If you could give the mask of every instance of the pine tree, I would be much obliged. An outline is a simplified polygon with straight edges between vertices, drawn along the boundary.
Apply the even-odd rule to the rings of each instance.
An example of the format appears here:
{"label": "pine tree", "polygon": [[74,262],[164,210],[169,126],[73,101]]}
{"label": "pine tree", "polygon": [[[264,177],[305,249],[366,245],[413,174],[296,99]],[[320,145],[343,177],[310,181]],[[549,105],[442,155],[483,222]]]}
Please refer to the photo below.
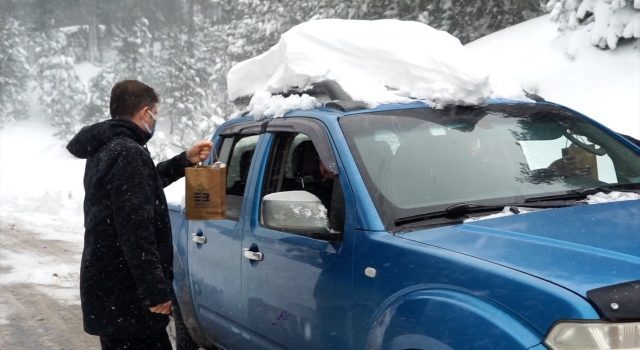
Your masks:
{"label": "pine tree", "polygon": [[121,77],[125,78],[142,80],[151,76],[152,72],[152,62],[150,58],[152,49],[151,44],[151,35],[148,30],[149,23],[144,17],[136,20],[130,25],[123,28],[118,38],[120,43],[116,49],[117,53],[117,59],[112,69]]}
{"label": "pine tree", "polygon": [[[164,51],[160,54],[158,67],[162,68],[159,75],[159,87],[162,94],[162,102],[161,115],[167,115],[171,124],[170,133],[173,137],[171,141],[174,146],[185,149],[189,147],[197,140],[198,136],[194,131],[194,123],[207,119],[210,112],[210,98],[208,94],[208,78],[212,75],[206,61],[200,52],[202,47],[198,37],[194,36],[190,42],[186,33],[172,34],[168,40]],[[183,52],[183,55],[176,55],[175,52]]]}
{"label": "pine tree", "polygon": [[118,30],[116,50],[117,54],[116,60],[104,66],[102,71],[90,81],[89,94],[89,103],[85,106],[83,121],[88,124],[110,118],[109,109],[110,92],[115,83],[121,80],[128,79],[140,80],[152,86],[154,81],[154,65],[151,59],[151,36],[147,30],[148,22],[144,17],[132,22],[130,26]]}
{"label": "pine tree", "polygon": [[175,154],[172,149],[171,145],[165,136],[163,132],[157,131],[154,136],[147,144],[149,150],[152,158],[157,162],[160,162],[173,157]]}
{"label": "pine tree", "polygon": [[545,7],[551,12],[551,20],[558,23],[558,31],[563,34],[576,30],[584,26],[590,25],[590,38],[592,44],[601,48],[616,49],[620,38],[640,38],[640,0],[626,0],[550,0]]}
{"label": "pine tree", "polygon": [[429,25],[437,29],[446,31],[456,37],[464,44],[480,38],[484,36],[532,18],[543,13],[539,0],[523,0],[519,1],[499,0],[441,0],[425,2],[426,7],[416,9],[417,15],[413,14],[400,18],[416,20]]}
{"label": "pine tree", "polygon": [[[165,116],[170,124],[170,134],[168,142],[176,149],[186,149],[192,146],[194,142],[210,138],[217,127],[226,120],[222,117],[231,114],[235,107],[228,98],[226,92],[226,74],[233,62],[227,55],[225,48],[232,39],[225,37],[225,33],[230,33],[224,25],[214,24],[218,19],[206,19],[199,15],[194,20],[194,32],[190,36],[186,27],[163,38],[165,46],[158,56],[156,64],[159,73],[156,79],[161,95],[160,115]],[[176,51],[183,54],[175,55]]]}
{"label": "pine tree", "polygon": [[51,30],[40,34],[36,40],[36,54],[37,60],[35,66],[36,79],[40,90],[39,102],[41,111],[50,121],[52,125],[58,128],[57,136],[63,139],[69,139],[79,131],[81,119],[81,111],[85,104],[87,99],[85,88],[76,73],[74,67],[74,59],[72,53],[65,49],[64,34],[58,30]]}
{"label": "pine tree", "polygon": [[90,80],[89,85],[89,100],[83,109],[81,123],[87,125],[102,121],[111,118],[109,109],[109,105],[111,90],[116,82],[116,74],[112,71],[110,67],[105,67],[100,73]]}
{"label": "pine tree", "polygon": [[30,78],[30,67],[27,61],[27,54],[26,49],[28,42],[23,26],[12,18],[4,15],[0,15],[0,127],[8,122],[28,118],[27,103],[28,98],[27,89]]}

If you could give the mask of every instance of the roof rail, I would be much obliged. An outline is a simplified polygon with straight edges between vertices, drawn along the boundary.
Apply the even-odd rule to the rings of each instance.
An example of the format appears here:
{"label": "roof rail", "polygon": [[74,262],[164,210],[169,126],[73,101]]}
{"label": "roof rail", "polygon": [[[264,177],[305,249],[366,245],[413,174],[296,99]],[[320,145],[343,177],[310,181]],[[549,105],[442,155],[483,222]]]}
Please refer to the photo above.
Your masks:
{"label": "roof rail", "polygon": [[342,112],[346,112],[364,109],[368,108],[364,102],[360,101],[331,101],[324,104],[324,107],[329,108],[336,109]]}
{"label": "roof rail", "polygon": [[526,97],[534,101],[539,102],[545,102],[546,100],[542,97],[538,95],[534,94],[532,94],[523,89],[523,93],[524,92]]}
{"label": "roof rail", "polygon": [[[285,97],[293,95],[298,95],[307,94],[314,97],[321,96],[325,96],[332,101],[325,103],[325,107],[337,109],[344,112],[354,110],[362,109],[366,108],[366,104],[361,101],[354,101],[352,97],[342,89],[342,87],[334,80],[327,79],[314,84],[310,87],[312,88],[300,91],[292,90],[279,94]],[[252,97],[253,96],[244,96],[233,101],[235,105],[241,107],[248,106]]]}
{"label": "roof rail", "polygon": [[345,112],[363,109],[367,108],[366,104],[361,101],[356,101],[347,93],[344,90],[335,80],[324,80],[313,85],[312,89],[303,92],[313,96],[326,95],[331,101],[325,103],[323,107],[336,109]]}
{"label": "roof rail", "polygon": [[346,93],[338,83],[334,80],[324,80],[313,85],[311,89],[304,92],[312,96],[319,95],[323,94],[328,96],[330,100],[335,101],[339,101],[350,102],[354,101],[350,95]]}

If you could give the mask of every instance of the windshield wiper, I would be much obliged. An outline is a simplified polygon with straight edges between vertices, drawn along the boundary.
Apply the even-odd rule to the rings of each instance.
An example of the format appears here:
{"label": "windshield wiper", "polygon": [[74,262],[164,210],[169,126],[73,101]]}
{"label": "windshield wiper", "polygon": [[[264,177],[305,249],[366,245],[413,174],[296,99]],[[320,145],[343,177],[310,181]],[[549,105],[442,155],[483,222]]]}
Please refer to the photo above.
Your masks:
{"label": "windshield wiper", "polygon": [[473,212],[482,212],[499,211],[503,210],[504,206],[487,206],[477,205],[470,203],[463,203],[450,206],[443,211],[438,211],[403,217],[396,218],[394,222],[396,226],[414,222],[449,217],[458,217],[461,215]]}
{"label": "windshield wiper", "polygon": [[640,188],[640,184],[616,184],[614,185],[595,187],[577,190],[570,190],[563,194],[546,196],[532,197],[526,199],[525,202],[528,206],[530,203],[543,202],[565,200],[574,200],[585,199],[589,195],[593,195],[599,192],[602,192],[608,194],[614,191],[623,192],[637,192]]}
{"label": "windshield wiper", "polygon": [[509,207],[509,210],[516,214],[520,212],[517,207],[546,208],[552,208],[567,207],[577,205],[575,202],[559,201],[548,201],[550,202],[538,203],[509,203],[497,205],[483,205],[472,203],[464,203],[456,204],[446,208],[445,210],[404,217],[396,218],[394,222],[396,226],[399,226],[415,222],[433,220],[431,219],[449,218],[453,224],[461,222],[460,217],[464,215],[469,214],[488,212],[498,212],[504,210],[505,207]]}

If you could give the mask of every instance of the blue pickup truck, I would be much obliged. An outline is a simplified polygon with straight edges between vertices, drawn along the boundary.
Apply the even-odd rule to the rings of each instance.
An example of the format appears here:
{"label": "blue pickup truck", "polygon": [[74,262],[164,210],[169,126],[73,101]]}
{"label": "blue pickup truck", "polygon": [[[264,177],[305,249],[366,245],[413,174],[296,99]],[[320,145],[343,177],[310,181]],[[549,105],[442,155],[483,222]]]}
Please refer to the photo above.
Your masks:
{"label": "blue pickup truck", "polygon": [[330,102],[317,109],[291,111],[281,118],[255,120],[250,114],[224,123],[213,137],[221,161],[227,165],[226,220],[188,222],[181,207],[173,205],[170,213],[173,232],[176,304],[173,310],[181,346],[230,349],[419,349],[430,350],[475,349],[640,349],[640,201],[632,200],[590,205],[586,196],[601,192],[611,198],[636,195],[640,189],[640,147],[594,121],[563,106],[537,99],[534,103],[491,99],[486,106],[434,108],[422,103],[382,105],[372,109],[351,101]]}

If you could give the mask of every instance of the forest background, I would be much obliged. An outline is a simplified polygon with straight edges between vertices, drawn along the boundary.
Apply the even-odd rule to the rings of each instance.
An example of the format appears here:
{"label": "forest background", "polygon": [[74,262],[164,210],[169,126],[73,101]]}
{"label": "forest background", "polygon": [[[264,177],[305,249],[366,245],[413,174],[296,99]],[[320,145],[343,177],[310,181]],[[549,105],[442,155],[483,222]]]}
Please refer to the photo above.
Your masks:
{"label": "forest background", "polygon": [[[210,136],[216,127],[233,115],[235,107],[226,94],[226,73],[235,64],[264,52],[278,41],[281,34],[297,24],[310,20],[326,18],[361,19],[371,20],[388,18],[419,21],[452,34],[464,44],[499,30],[552,11],[561,32],[590,19],[588,14],[576,19],[569,10],[580,5],[581,0],[444,0],[111,0],[0,0],[0,125],[27,118],[33,114],[33,103],[37,100],[37,111],[55,127],[59,138],[68,140],[83,126],[110,118],[108,105],[110,90],[114,83],[123,79],[139,79],[154,87],[161,95],[159,119],[165,131],[152,139],[150,147],[155,160],[163,160],[179,149],[186,149],[196,141]],[[90,80],[84,84],[76,67],[86,62],[96,70]],[[584,0],[614,2],[623,0]]]}

